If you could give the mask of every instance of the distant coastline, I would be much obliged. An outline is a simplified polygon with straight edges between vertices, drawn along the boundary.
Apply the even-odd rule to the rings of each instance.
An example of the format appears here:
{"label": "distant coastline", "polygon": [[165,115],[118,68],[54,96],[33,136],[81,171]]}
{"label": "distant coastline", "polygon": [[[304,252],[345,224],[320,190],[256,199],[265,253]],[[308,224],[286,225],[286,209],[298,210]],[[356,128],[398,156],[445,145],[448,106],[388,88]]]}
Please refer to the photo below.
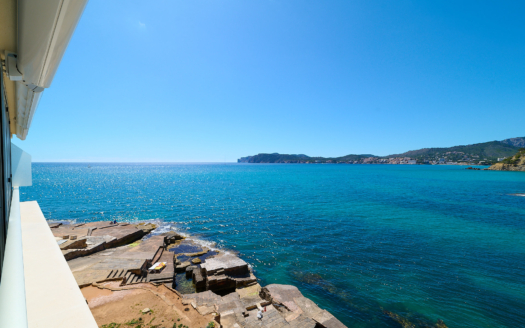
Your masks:
{"label": "distant coastline", "polygon": [[404,153],[385,156],[378,156],[370,154],[354,154],[338,157],[313,157],[302,154],[261,153],[253,156],[240,157],[237,161],[239,163],[264,163],[329,164],[401,164],[415,165],[417,164],[440,165],[492,165],[512,156],[521,149],[520,148],[525,147],[525,137],[519,137],[498,141],[494,141],[469,145],[464,145],[445,148],[426,148],[410,151]]}

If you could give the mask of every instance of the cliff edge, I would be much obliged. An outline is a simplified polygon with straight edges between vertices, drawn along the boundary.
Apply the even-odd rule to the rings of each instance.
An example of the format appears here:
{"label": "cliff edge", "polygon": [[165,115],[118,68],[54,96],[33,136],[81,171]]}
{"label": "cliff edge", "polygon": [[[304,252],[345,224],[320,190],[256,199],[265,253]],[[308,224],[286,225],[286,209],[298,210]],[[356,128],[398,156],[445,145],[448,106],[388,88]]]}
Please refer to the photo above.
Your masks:
{"label": "cliff edge", "polygon": [[502,161],[490,166],[487,170],[511,171],[525,171],[525,148],[521,148],[514,156],[507,158]]}

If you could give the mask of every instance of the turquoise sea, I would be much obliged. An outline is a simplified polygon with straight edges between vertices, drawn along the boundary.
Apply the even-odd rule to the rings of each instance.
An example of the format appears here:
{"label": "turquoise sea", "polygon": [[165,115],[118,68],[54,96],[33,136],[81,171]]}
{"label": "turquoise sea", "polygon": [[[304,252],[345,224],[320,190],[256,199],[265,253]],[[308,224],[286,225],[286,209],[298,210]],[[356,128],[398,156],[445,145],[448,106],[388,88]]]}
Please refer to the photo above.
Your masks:
{"label": "turquoise sea", "polygon": [[21,200],[37,200],[47,219],[85,221],[116,219],[120,221],[155,220],[175,225],[178,229],[217,244],[220,248],[238,251],[241,257],[252,265],[262,284],[278,283],[295,285],[308,297],[331,312],[349,327],[402,327],[383,311],[389,311],[415,323],[417,327],[429,327],[441,318],[448,327],[525,327],[525,197],[510,195],[525,192],[525,172],[471,171],[459,166],[361,165],[227,164],[89,164],[33,163],[33,186],[21,189]]}

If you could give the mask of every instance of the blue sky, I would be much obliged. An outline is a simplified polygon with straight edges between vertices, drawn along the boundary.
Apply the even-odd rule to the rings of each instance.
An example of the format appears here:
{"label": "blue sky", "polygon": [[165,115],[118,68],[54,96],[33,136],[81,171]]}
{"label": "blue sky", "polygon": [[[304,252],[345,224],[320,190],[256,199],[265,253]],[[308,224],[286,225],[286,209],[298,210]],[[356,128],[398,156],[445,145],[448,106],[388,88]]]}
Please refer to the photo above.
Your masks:
{"label": "blue sky", "polygon": [[525,2],[463,1],[279,1],[200,0],[196,1],[114,1],[90,0],[66,52],[50,89],[46,90],[34,118],[26,142],[14,138],[14,143],[33,155],[33,161],[118,161],[217,162],[235,161],[238,157],[265,152],[302,153],[314,156],[337,156],[366,153],[385,155],[426,147],[450,146],[525,136]]}

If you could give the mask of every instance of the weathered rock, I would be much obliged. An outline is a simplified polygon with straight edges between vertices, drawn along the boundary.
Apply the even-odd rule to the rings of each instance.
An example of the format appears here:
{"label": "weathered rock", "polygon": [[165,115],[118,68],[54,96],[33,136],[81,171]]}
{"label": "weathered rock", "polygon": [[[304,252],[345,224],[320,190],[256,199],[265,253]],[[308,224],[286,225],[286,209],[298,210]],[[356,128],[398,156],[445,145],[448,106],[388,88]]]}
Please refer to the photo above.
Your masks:
{"label": "weathered rock", "polygon": [[186,261],[176,266],[176,272],[181,273],[181,272],[185,272],[187,267],[191,265],[192,264],[188,261]]}
{"label": "weathered rock", "polygon": [[156,229],[157,227],[158,226],[152,223],[140,223],[136,225],[136,228],[141,230],[146,234],[147,234]]}
{"label": "weathered rock", "polygon": [[173,261],[175,265],[176,266],[181,264],[182,262],[177,258],[177,254],[174,254],[173,257]]}
{"label": "weathered rock", "polygon": [[238,257],[233,255],[224,255],[206,259],[207,260],[201,266],[207,276],[218,274],[223,274],[221,273],[222,269],[225,275],[237,276],[248,275],[250,271],[247,263]]}
{"label": "weathered rock", "polygon": [[184,255],[191,257],[196,257],[201,256],[208,253],[209,251],[210,250],[206,248],[202,248],[204,249],[200,252],[190,253],[185,253]]}
{"label": "weathered rock", "polygon": [[193,270],[192,274],[192,278],[194,285],[195,283],[196,291],[198,292],[202,291],[206,289],[206,282],[203,276],[200,268],[197,268]]}
{"label": "weathered rock", "polygon": [[294,298],[303,297],[302,293],[299,291],[297,287],[289,285],[271,284],[261,289],[261,297],[266,300],[271,302],[283,305],[287,302],[293,302]]}
{"label": "weathered rock", "polygon": [[196,309],[199,307],[204,306],[209,307],[213,307],[221,301],[221,297],[210,291],[205,291],[207,292],[203,292],[191,294],[184,294],[183,297],[182,303],[186,305],[190,304]]}
{"label": "weathered rock", "polygon": [[206,289],[209,290],[216,292],[231,290],[233,291],[236,287],[236,283],[235,279],[230,277],[226,275],[215,275],[211,276],[207,277],[206,285]]}
{"label": "weathered rock", "polygon": [[181,240],[185,238],[180,234],[176,232],[172,231],[171,231],[164,234],[164,245],[166,246],[174,243],[178,240]]}
{"label": "weathered rock", "polygon": [[190,261],[194,264],[200,264],[202,262],[199,258],[195,258]]}
{"label": "weathered rock", "polygon": [[195,266],[188,266],[186,269],[186,278],[188,278],[192,277],[193,271],[198,268]]}
{"label": "weathered rock", "polygon": [[86,244],[87,239],[86,238],[82,238],[82,239],[71,240],[71,239],[59,245],[61,250],[76,249],[82,249],[87,247],[87,242]]}
{"label": "weathered rock", "polygon": [[521,148],[515,155],[489,167],[487,170],[511,171],[525,171],[525,148]]}
{"label": "weathered rock", "polygon": [[311,324],[309,320],[316,322],[318,327],[331,328],[344,328],[345,326],[331,314],[327,311],[320,308],[311,300],[303,296],[296,286],[273,284],[261,289],[260,295],[263,299],[282,306],[288,311],[284,314],[287,322],[294,326],[300,327],[302,325]]}

